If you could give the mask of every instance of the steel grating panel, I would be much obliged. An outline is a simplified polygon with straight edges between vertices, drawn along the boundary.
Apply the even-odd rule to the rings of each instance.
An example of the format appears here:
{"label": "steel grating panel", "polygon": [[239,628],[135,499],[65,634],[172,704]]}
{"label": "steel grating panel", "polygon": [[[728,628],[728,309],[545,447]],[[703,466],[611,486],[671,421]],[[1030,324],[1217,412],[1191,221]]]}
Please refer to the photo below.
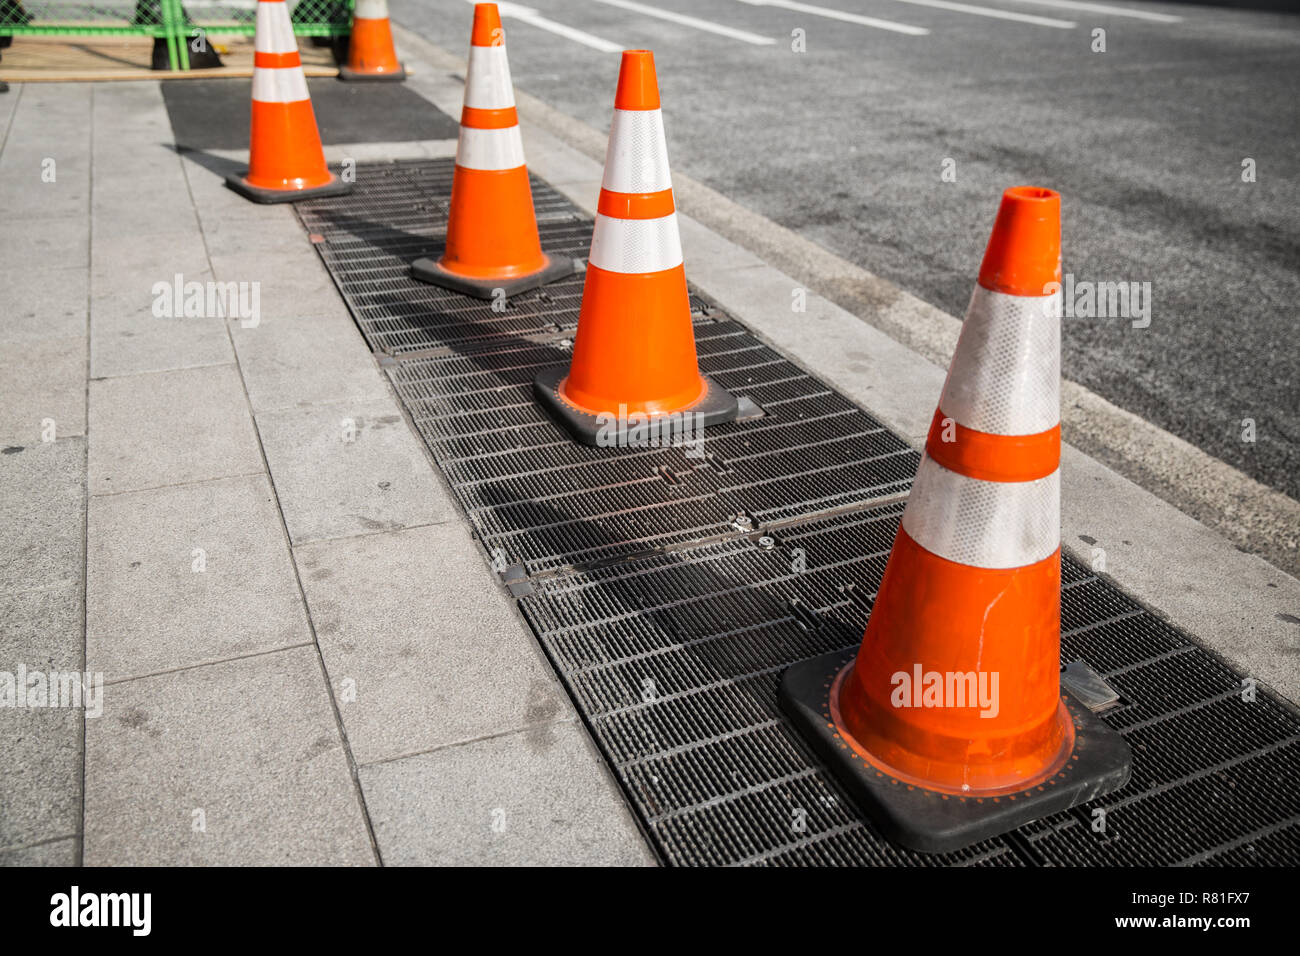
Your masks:
{"label": "steel grating panel", "polygon": [[[1239,674],[1068,556],[1063,562],[1062,659],[1086,661],[1118,691],[1122,702],[1104,715],[1134,749],[1134,777],[1122,791],[960,852],[932,857],[883,841],[797,735],[776,706],[775,684],[786,665],[859,642],[919,456],[863,410],[778,353],[697,294],[691,297],[701,368],[724,386],[762,407],[765,417],[711,429],[701,448],[594,449],[572,443],[532,402],[531,382],[539,369],[568,362],[581,294],[580,276],[513,299],[504,310],[409,279],[407,263],[438,246],[450,191],[451,160],[361,164],[354,194],[297,206],[326,264],[486,550],[506,581],[618,778],[660,857],[671,864],[842,865],[1276,864],[1300,861],[1300,716],[1263,690],[1251,704],[1244,701]],[[534,177],[533,186],[543,244],[550,251],[585,256],[591,225],[562,195]],[[1094,833],[1092,809],[1106,810],[1106,833]]]}
{"label": "steel grating panel", "polygon": [[711,428],[700,458],[687,448],[597,449],[573,444],[532,400],[532,381],[538,370],[568,361],[567,340],[518,344],[509,349],[459,350],[444,356],[406,359],[389,368],[392,381],[483,541],[499,565],[517,565],[530,574],[630,555],[655,547],[704,540],[786,516],[883,498],[904,491],[916,467],[916,453],[871,417],[798,368],[732,321],[705,321],[696,326],[701,368],[727,389],[753,399],[766,413],[762,419]]}
{"label": "steel grating panel", "polygon": [[[799,739],[774,702],[780,670],[799,659],[858,644],[902,509],[897,503],[779,528],[771,532],[537,582],[520,604],[662,851],[674,863],[757,862],[907,864],[972,862],[965,856],[933,857],[892,847],[844,805],[846,798]],[[1104,716],[1133,746],[1134,776],[1125,789],[980,846],[982,863],[1148,865],[1208,862],[1221,851],[1241,860],[1242,840],[1250,839],[1252,863],[1296,862],[1300,855],[1300,717],[1268,693],[1245,702],[1240,679],[1228,667],[1068,557],[1064,561],[1063,659],[1085,659],[1122,694],[1122,703]],[[1091,808],[1106,810],[1106,834],[1093,832]]]}
{"label": "steel grating panel", "polygon": [[[575,330],[583,280],[580,274],[514,297],[505,313],[493,310],[492,304],[415,280],[408,274],[411,261],[437,251],[445,237],[453,164],[444,160],[359,164],[354,192],[343,201],[313,200],[296,206],[371,348],[377,352],[396,355],[468,342],[499,342],[522,336]],[[590,243],[592,225],[568,200],[538,178],[530,178],[541,240],[548,253],[584,259]],[[692,299],[693,310],[702,315],[707,305],[700,299]]]}

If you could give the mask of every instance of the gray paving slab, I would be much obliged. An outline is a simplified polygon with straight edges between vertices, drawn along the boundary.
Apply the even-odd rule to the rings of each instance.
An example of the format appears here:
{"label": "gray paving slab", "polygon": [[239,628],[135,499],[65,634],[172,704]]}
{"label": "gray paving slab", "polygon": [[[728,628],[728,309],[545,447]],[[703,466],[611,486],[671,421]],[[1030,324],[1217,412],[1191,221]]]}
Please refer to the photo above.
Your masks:
{"label": "gray paving slab", "polygon": [[436,476],[416,436],[408,428],[397,405],[392,400],[371,400],[265,412],[257,415],[257,423],[286,525],[293,543],[401,529],[445,521],[458,513]]}
{"label": "gray paving slab", "polygon": [[[309,275],[317,274],[312,259],[316,254],[307,233],[296,216],[274,217],[252,224],[247,220],[204,212],[201,217],[204,242],[210,255],[219,263],[245,257],[249,268],[255,273],[250,277],[265,281],[269,279],[293,278],[293,263],[286,257],[300,255],[296,265],[313,267]],[[233,263],[235,272],[240,272],[240,263]]]}
{"label": "gray paving slab", "polygon": [[[154,284],[141,283],[128,290],[97,291],[91,302],[91,373],[93,378],[102,378],[233,363],[234,354],[223,315],[187,316],[157,316],[153,314]],[[206,283],[212,279],[211,273],[203,269],[182,273],[184,284],[192,281]],[[154,272],[151,280],[174,286],[174,274],[164,277],[161,272]]]}
{"label": "gray paving slab", "polygon": [[87,214],[90,191],[90,157],[92,85],[87,84],[34,84],[24,89],[21,101],[15,109],[0,160],[0,208],[4,209],[7,223],[30,220],[45,221],[62,218],[82,219]]}
{"label": "gray paving slab", "polygon": [[[334,291],[309,282],[293,287],[283,284],[264,285],[261,318],[256,327],[246,328],[237,321],[228,322],[252,407],[256,413],[300,405],[385,398],[391,393],[350,317]],[[312,305],[308,300],[298,307],[286,304],[292,300],[294,288],[300,289],[304,298],[327,293],[335,297],[332,303]],[[219,270],[218,276],[234,276],[242,273]]]}
{"label": "gray paving slab", "polygon": [[46,867],[75,866],[78,862],[78,841],[74,836],[64,839],[27,847],[8,850],[0,850],[0,867]]}
{"label": "gray paving slab", "polygon": [[294,550],[317,637],[358,764],[365,764],[575,715],[530,632],[491,573],[464,525],[458,521],[435,526],[303,545]]}
{"label": "gray paving slab", "polygon": [[38,339],[20,344],[0,343],[0,381],[5,382],[6,398],[0,409],[0,441],[9,444],[31,444],[50,438],[85,435],[86,375],[86,341],[84,333],[72,337]]}
{"label": "gray paving slab", "polygon": [[152,373],[91,381],[89,424],[90,432],[89,484],[91,494],[107,494],[265,471],[260,450],[237,368],[227,365]]}
{"label": "gray paving slab", "polygon": [[86,754],[85,861],[88,865],[369,865],[374,859],[362,812],[314,648],[304,647],[114,684],[106,689],[104,716],[87,724]]}
{"label": "gray paving slab", "polygon": [[[187,232],[198,233],[191,200],[178,157],[169,153],[164,161],[174,168],[174,177],[162,178],[161,171],[142,177],[138,171],[133,171],[131,184],[102,189],[100,185],[101,171],[96,165],[96,187],[91,209],[96,225],[96,236],[112,235],[125,251],[159,256],[164,262],[170,257],[167,236]],[[149,201],[141,201],[141,182],[149,182]]]}
{"label": "gray paving slab", "polygon": [[5,445],[0,448],[0,476],[6,492],[0,498],[0,593],[81,583],[84,563],[85,488],[86,484],[86,440],[78,437],[26,445]]}
{"label": "gray paving slab", "polygon": [[[220,315],[199,317],[158,317],[152,314],[152,293],[144,286],[125,294],[97,294],[92,301],[91,375],[98,378],[230,364],[234,356],[224,317]],[[209,272],[185,273],[185,281],[206,282],[212,278]]]}
{"label": "gray paving slab", "polygon": [[[171,222],[141,243],[119,236],[123,221],[112,216],[96,214],[91,273],[91,373],[94,378],[226,363],[233,361],[222,300],[207,294],[213,279],[202,237],[191,211],[181,211],[187,221]],[[157,213],[151,205],[145,205],[146,212]],[[195,288],[203,294],[194,297]]]}
{"label": "gray paving slab", "polygon": [[248,164],[247,150],[242,151],[237,157],[228,158],[208,152],[188,150],[182,154],[183,168],[196,211],[206,226],[209,221],[242,222],[249,226],[249,234],[256,232],[258,227],[283,221],[297,222],[290,204],[259,205],[225,186],[225,178],[229,173],[247,170]]}
{"label": "gray paving slab", "polygon": [[[31,273],[49,280],[48,274],[53,271],[75,268],[85,270],[89,264],[90,231],[88,219],[82,215],[74,218],[35,218],[13,221],[6,217],[7,228],[0,231],[0,260],[9,263],[22,262],[23,270],[10,269],[4,279],[5,285],[21,278],[21,274]],[[14,302],[10,295],[6,295],[6,303]]]}
{"label": "gray paving slab", "polygon": [[[0,181],[8,184],[0,190],[0,203],[4,204],[7,222],[47,221],[54,219],[68,219],[79,220],[85,217],[88,209],[89,187],[87,180],[88,161],[77,147],[59,148],[52,145],[46,149],[19,151],[7,148],[0,164]],[[55,159],[54,181],[42,181],[43,163]]]}
{"label": "gray paving slab", "polygon": [[384,864],[390,865],[584,866],[653,865],[655,861],[636,828],[618,790],[580,725],[561,721],[360,769],[360,778]]}
{"label": "gray paving slab", "polygon": [[[64,267],[52,266],[27,269],[6,269],[0,276],[0,294],[6,304],[4,321],[0,323],[0,342],[17,343],[87,334],[89,281],[88,268],[82,264]],[[88,224],[79,224],[77,228],[88,235]],[[5,262],[19,261],[6,256]]]}
{"label": "gray paving slab", "polygon": [[105,673],[109,681],[310,642],[311,636],[272,488],[264,474],[91,498],[88,526],[87,666]]}
{"label": "gray paving slab", "polygon": [[[83,714],[88,714],[71,699],[30,696],[26,696],[21,707],[16,699],[0,709],[0,815],[0,848],[36,843],[81,830],[81,755]],[[44,688],[53,672],[65,675],[82,672],[84,615],[80,585],[0,593],[0,669],[11,681],[32,682],[31,688]]]}

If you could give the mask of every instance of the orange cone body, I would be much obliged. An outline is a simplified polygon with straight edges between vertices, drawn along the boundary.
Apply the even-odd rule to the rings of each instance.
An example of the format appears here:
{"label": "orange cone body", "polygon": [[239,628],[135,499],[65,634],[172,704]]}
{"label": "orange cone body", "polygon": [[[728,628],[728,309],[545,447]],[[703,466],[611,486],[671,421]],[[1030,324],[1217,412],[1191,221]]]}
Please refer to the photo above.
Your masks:
{"label": "orange cone body", "polygon": [[445,251],[436,263],[423,258],[412,265],[414,277],[484,298],[492,298],[497,288],[509,295],[575,272],[573,260],[548,257],[541,247],[518,123],[503,34],[496,3],[476,3],[450,206]]}
{"label": "orange cone body", "polygon": [[258,202],[276,202],[346,192],[349,187],[330,172],[326,165],[319,133],[285,0],[258,0],[251,113],[249,170],[245,175],[228,177],[228,185]]}
{"label": "orange cone body", "polygon": [[401,80],[405,78],[405,71],[396,54],[390,23],[387,0],[356,0],[348,51],[348,65],[339,72],[344,80]]}
{"label": "orange cone body", "polygon": [[624,50],[572,361],[566,375],[554,384],[546,373],[538,378],[539,393],[575,427],[587,416],[700,414],[702,425],[735,418],[737,401],[699,372],[689,299],[670,176],[654,60],[651,51]]}
{"label": "orange cone body", "polygon": [[[1060,693],[1060,198],[1050,190],[1021,186],[1005,192],[906,508],[856,658],[825,677],[821,691],[809,691],[809,661],[788,670],[782,686],[782,706],[815,703],[812,730],[833,753],[903,841],[928,851],[962,844],[1076,803],[1121,784],[1128,778],[1128,750],[1119,735]],[[879,791],[881,779],[895,785]]]}
{"label": "orange cone body", "polygon": [[[838,703],[844,722],[866,758],[925,786],[956,793],[1014,790],[1051,775],[1069,757],[1072,725],[1059,696],[1060,568],[1059,533],[1059,321],[1051,286],[1060,282],[1059,195],[1023,187],[1005,194],[904,516],[855,665],[845,676]],[[997,684],[998,706],[913,706],[924,691],[914,679],[919,665],[921,674],[970,674]],[[898,673],[908,673],[912,699],[900,702]]]}

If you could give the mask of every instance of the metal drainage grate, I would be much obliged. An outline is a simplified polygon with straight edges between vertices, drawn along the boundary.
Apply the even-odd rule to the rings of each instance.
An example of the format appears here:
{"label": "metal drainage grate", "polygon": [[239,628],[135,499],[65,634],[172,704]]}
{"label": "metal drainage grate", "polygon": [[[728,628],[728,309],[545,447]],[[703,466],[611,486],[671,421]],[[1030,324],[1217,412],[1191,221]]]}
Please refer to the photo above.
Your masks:
{"label": "metal drainage grate", "polygon": [[[1123,791],[957,853],[931,857],[896,847],[880,837],[794,732],[776,706],[776,680],[789,663],[859,643],[918,456],[870,415],[773,350],[699,296],[692,296],[702,369],[764,409],[766,417],[710,430],[700,458],[682,449],[594,450],[570,442],[531,401],[531,380],[538,369],[567,361],[582,287],[578,277],[511,300],[506,312],[409,279],[405,266],[437,245],[450,189],[451,160],[360,165],[354,194],[297,206],[372,349],[387,356],[388,374],[482,541],[515,595],[665,862],[684,864],[828,865],[1274,864],[1300,861],[1300,715],[1268,692],[1243,701],[1240,677],[1219,660],[1067,556],[1063,568],[1063,659],[1084,659],[1116,688],[1122,701],[1104,715],[1134,747],[1134,777]],[[591,224],[555,190],[533,178],[544,247],[584,256]],[[1093,808],[1106,809],[1106,833],[1093,832]]]}
{"label": "metal drainage grate", "polygon": [[[1065,561],[1063,658],[1087,660],[1120,692],[1123,701],[1104,716],[1134,748],[1134,779],[1117,793],[954,855],[928,856],[894,847],[878,835],[803,744],[775,703],[779,672],[797,660],[859,643],[902,509],[896,504],[778,528],[757,535],[536,582],[523,609],[665,857],[680,864],[827,863],[1167,864],[1204,862],[1251,847],[1251,862],[1295,862],[1300,855],[1300,718],[1270,695],[1243,701],[1240,680],[1228,667],[1067,557]],[[1091,811],[1106,809],[1106,833],[1093,832]]]}

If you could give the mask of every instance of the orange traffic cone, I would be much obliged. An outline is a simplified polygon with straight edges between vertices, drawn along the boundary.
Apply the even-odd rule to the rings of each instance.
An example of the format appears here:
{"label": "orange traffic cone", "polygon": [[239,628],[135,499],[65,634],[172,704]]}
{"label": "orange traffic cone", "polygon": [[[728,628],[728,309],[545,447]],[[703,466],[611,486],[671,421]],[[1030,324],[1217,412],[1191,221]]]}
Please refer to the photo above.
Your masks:
{"label": "orange traffic cone", "polygon": [[396,54],[390,25],[387,0],[357,0],[354,12],[348,48],[348,64],[339,68],[340,79],[348,81],[404,81],[406,73]]}
{"label": "orange traffic cone", "polygon": [[1060,247],[1059,195],[1049,190],[1019,186],[1005,192],[916,476],[860,648],[852,660],[839,651],[788,668],[781,685],[782,705],[889,836],[920,851],[953,850],[1086,801],[1127,782],[1131,754],[1122,738],[1060,687],[1060,519],[1059,515]]}
{"label": "orange traffic cone", "polygon": [[227,186],[259,203],[275,203],[347,193],[352,187],[328,170],[311,101],[285,0],[260,0],[257,5],[252,100],[249,171],[227,177]]}
{"label": "orange traffic cone", "polygon": [[420,258],[412,264],[412,277],[483,299],[516,294],[575,273],[578,266],[572,258],[549,256],[541,250],[499,14],[495,3],[478,3],[475,8],[463,106],[453,180],[445,249],[440,259]]}
{"label": "orange traffic cone", "polygon": [[653,53],[644,49],[623,51],[616,99],[571,366],[542,371],[536,379],[537,397],[578,440],[594,445],[654,442],[695,435],[700,427],[736,419],[738,400],[700,374],[670,176]]}

